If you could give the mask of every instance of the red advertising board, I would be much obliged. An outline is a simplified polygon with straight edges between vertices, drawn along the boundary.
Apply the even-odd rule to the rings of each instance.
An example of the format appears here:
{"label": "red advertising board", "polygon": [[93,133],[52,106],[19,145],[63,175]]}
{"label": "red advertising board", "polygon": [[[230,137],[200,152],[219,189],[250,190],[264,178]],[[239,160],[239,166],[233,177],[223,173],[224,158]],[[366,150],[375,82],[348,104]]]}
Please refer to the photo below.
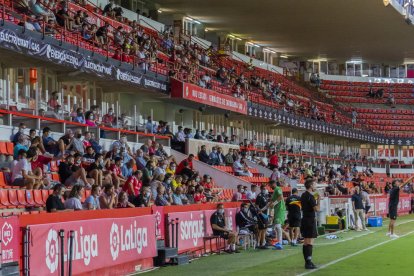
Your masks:
{"label": "red advertising board", "polygon": [[19,222],[17,216],[12,216],[10,217],[0,217],[1,241],[1,252],[2,256],[1,263],[17,262],[19,259],[19,254],[20,240],[19,233],[20,235],[19,226]]}
{"label": "red advertising board", "polygon": [[245,100],[239,99],[229,95],[219,93],[212,90],[206,89],[193,84],[187,83],[183,83],[177,80],[171,80],[171,86],[172,90],[171,95],[174,98],[181,98],[196,102],[207,105],[243,114],[247,114],[247,103]]}
{"label": "red advertising board", "polygon": [[[195,249],[203,246],[203,237],[211,235],[212,233],[211,225],[210,221],[211,215],[217,210],[213,210],[195,211],[168,213],[168,220],[179,219],[178,234],[178,248],[179,252],[181,252]],[[226,208],[225,213],[226,227],[235,231],[237,229],[235,217],[238,210],[238,208]]]}
{"label": "red advertising board", "polygon": [[68,259],[68,239],[70,230],[74,230],[73,261],[73,274],[78,274],[96,270],[138,260],[153,257],[157,255],[155,231],[155,216],[150,215],[136,217],[118,218],[99,219],[35,225],[30,226],[31,232],[30,255],[31,255],[29,264],[32,269],[30,270],[32,275],[58,275],[59,271],[60,247],[59,229],[65,230],[64,245],[64,253],[65,263]]}
{"label": "red advertising board", "polygon": [[155,216],[156,222],[156,235],[157,239],[164,239],[165,237],[165,224],[164,211],[164,207],[160,206],[152,205],[151,207],[151,211],[154,216]]}
{"label": "red advertising board", "polygon": [[407,196],[401,196],[399,201],[398,208],[398,214],[404,214],[404,213],[408,214],[411,210],[411,198],[408,194]]}
{"label": "red advertising board", "polygon": [[[385,217],[388,213],[388,198],[386,197],[376,197],[373,199],[374,205],[374,209],[376,217],[377,216],[383,216]],[[371,201],[372,203],[372,200]]]}
{"label": "red advertising board", "polygon": [[203,238],[205,235],[205,218],[204,211],[191,211],[187,212],[168,213],[168,220],[178,219],[179,223],[178,228],[178,251],[181,252],[195,249],[203,246]]}

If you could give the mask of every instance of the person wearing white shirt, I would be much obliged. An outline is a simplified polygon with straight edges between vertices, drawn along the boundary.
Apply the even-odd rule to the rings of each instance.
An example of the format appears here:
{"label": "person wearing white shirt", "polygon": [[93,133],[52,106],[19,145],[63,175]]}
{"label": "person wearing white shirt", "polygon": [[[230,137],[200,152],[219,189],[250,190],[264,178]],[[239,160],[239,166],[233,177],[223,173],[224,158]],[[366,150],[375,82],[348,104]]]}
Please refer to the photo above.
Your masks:
{"label": "person wearing white shirt", "polygon": [[12,185],[15,186],[26,187],[26,189],[35,189],[39,188],[42,183],[42,178],[32,173],[31,162],[33,158],[37,156],[36,149],[32,148],[27,152],[23,149],[19,150],[18,155],[18,161],[14,165],[12,171],[12,179],[11,177]]}
{"label": "person wearing white shirt", "polygon": [[255,200],[257,196],[257,186],[255,185],[251,185],[251,190],[246,193],[246,196],[248,200]]}
{"label": "person wearing white shirt", "polygon": [[81,210],[83,209],[81,201],[81,195],[83,188],[82,186],[78,185],[74,185],[70,193],[69,197],[64,203],[65,208],[68,209]]}
{"label": "person wearing white shirt", "polygon": [[176,134],[176,140],[179,142],[185,142],[185,134],[184,134],[182,126],[179,126],[178,128],[178,132]]}

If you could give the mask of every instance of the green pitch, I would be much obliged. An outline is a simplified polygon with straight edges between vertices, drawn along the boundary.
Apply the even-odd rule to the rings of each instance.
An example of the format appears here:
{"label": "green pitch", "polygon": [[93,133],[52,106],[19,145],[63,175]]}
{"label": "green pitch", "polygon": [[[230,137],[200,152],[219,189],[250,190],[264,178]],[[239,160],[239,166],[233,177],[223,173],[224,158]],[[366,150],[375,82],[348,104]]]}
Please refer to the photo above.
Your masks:
{"label": "green pitch", "polygon": [[388,220],[382,228],[370,228],[370,232],[362,232],[348,231],[336,234],[340,239],[330,240],[320,237],[316,240],[313,256],[314,263],[318,265],[319,269],[314,271],[305,270],[301,246],[295,247],[286,246],[283,251],[269,250],[248,250],[238,254],[226,254],[209,256],[193,260],[191,264],[180,266],[173,266],[162,268],[146,273],[146,275],[166,275],[170,276],[177,275],[211,276],[216,275],[302,275],[332,275],[336,276],[343,275],[389,275],[393,276],[414,275],[414,267],[413,263],[414,255],[414,215],[400,217],[397,221],[396,233],[401,237],[393,240],[386,236]]}

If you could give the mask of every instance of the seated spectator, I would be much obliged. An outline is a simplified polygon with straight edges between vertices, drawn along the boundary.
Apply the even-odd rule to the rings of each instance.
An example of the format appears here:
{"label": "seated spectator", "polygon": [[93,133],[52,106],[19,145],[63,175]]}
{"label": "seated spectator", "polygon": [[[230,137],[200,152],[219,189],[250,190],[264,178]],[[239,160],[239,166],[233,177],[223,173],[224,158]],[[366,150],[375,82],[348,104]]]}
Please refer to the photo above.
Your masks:
{"label": "seated spectator", "polygon": [[[202,145],[200,150],[198,154],[198,157],[199,161],[203,162],[208,164],[210,162],[210,158],[208,154],[207,155],[206,146],[204,145]],[[197,136],[197,133],[196,134]]]}
{"label": "seated spectator", "polygon": [[151,203],[151,192],[149,187],[142,187],[142,189],[138,197],[138,203],[136,207],[150,207]]}
{"label": "seated spectator", "polygon": [[169,161],[165,160],[161,162],[159,166],[155,168],[153,177],[156,178],[160,175],[164,175],[166,174],[166,170],[168,166],[168,162]]}
{"label": "seated spectator", "polygon": [[173,205],[184,205],[188,204],[188,200],[185,194],[182,193],[182,189],[181,187],[177,187],[172,195]]}
{"label": "seated spectator", "polygon": [[112,177],[112,183],[117,186],[123,186],[126,180],[127,179],[123,176],[121,168],[122,158],[118,157],[116,157],[113,164],[110,166],[109,170],[111,171]]}
{"label": "seated spectator", "polygon": [[154,173],[156,166],[155,162],[151,160],[149,161],[148,161],[144,169],[143,170],[143,184],[144,186],[148,186],[150,183],[150,182],[154,180]]}
{"label": "seated spectator", "polygon": [[232,199],[232,201],[238,201],[242,200],[242,193],[244,192],[243,185],[237,185],[237,191],[234,192]]}
{"label": "seated spectator", "polygon": [[202,181],[201,179],[200,185],[203,186],[204,189],[211,190],[213,187],[212,179],[211,176],[210,176],[206,174],[205,176],[204,174]]}
{"label": "seated spectator", "polygon": [[49,127],[45,127],[42,132],[42,143],[46,151],[47,152],[54,155],[57,155],[59,151],[58,142],[53,139],[50,135],[51,135],[51,131]]}
{"label": "seated spectator", "polygon": [[71,145],[69,148],[69,150],[80,154],[83,155],[84,155],[85,152],[82,140],[81,141],[82,136],[82,133],[80,129],[76,130],[74,135],[71,141]]}
{"label": "seated spectator", "polygon": [[208,162],[209,164],[214,166],[215,165],[220,165],[219,157],[218,156],[217,149],[218,148],[214,147],[213,146],[212,151],[209,155],[209,162]]}
{"label": "seated spectator", "polygon": [[61,137],[58,141],[60,155],[63,156],[67,153],[69,153],[69,152],[72,147],[73,136],[74,136],[73,132],[71,129],[67,129],[64,136]]}
{"label": "seated spectator", "polygon": [[58,171],[61,183],[62,183],[66,186],[70,186],[78,184],[83,186],[90,187],[90,185],[94,184],[94,180],[90,178],[87,178],[87,175],[85,169],[78,166],[74,164],[75,159],[73,155],[68,155],[66,158],[65,162],[61,161],[58,167]]}
{"label": "seated spectator", "polygon": [[184,160],[183,166],[184,166],[181,171],[180,173],[182,176],[186,176],[188,179],[192,178],[195,174],[195,172],[191,169],[189,164],[188,162]]}
{"label": "seated spectator", "polygon": [[155,199],[155,205],[160,206],[167,206],[171,205],[172,201],[171,195],[173,191],[169,191],[168,195],[166,192],[165,186],[161,185],[157,187],[157,195]]}
{"label": "seated spectator", "polygon": [[83,162],[90,164],[94,163],[96,159],[96,155],[94,150],[92,146],[88,146],[87,148],[86,146],[86,152],[83,156]]}
{"label": "seated spectator", "polygon": [[133,173],[135,165],[135,161],[134,159],[130,159],[129,161],[122,166],[121,171],[122,169],[122,174],[124,177],[125,178],[129,178]]}
{"label": "seated spectator", "polygon": [[91,195],[86,198],[83,209],[88,210],[99,210],[100,208],[100,204],[99,195],[101,194],[101,190],[100,186],[95,184],[95,185],[92,186],[91,191]]}
{"label": "seated spectator", "polygon": [[111,127],[110,128],[114,127],[115,122],[115,118],[113,110],[113,108],[109,108],[108,111],[108,113],[103,116],[102,120],[102,124],[107,127]]}
{"label": "seated spectator", "polygon": [[77,122],[83,124],[87,123],[85,121],[85,117],[83,111],[83,109],[81,108],[77,108],[76,112],[76,116],[73,119],[74,122]]}
{"label": "seated spectator", "polygon": [[237,233],[234,232],[228,229],[227,227],[224,212],[225,214],[224,206],[221,202],[217,206],[217,211],[212,214],[210,218],[210,221],[213,232],[213,235],[219,236],[227,240],[228,240],[227,245],[226,252],[229,253],[239,253],[239,252],[236,248],[237,237]]}
{"label": "seated spectator", "polygon": [[28,139],[26,135],[19,135],[18,138],[17,143],[14,147],[13,154],[14,159],[17,159],[18,155],[21,150],[27,151],[29,149],[28,147],[28,143],[27,139]]}
{"label": "seated spectator", "polygon": [[194,205],[195,204],[205,203],[207,201],[206,197],[204,193],[204,189],[201,185],[197,185],[195,188],[195,192],[193,197],[194,201]]}
{"label": "seated spectator", "polygon": [[257,196],[257,192],[258,188],[256,185],[251,185],[251,190],[249,191],[247,191],[246,195],[246,199],[251,200],[255,200]]}
{"label": "seated spectator", "polygon": [[108,185],[105,185],[103,191],[100,196],[99,199],[100,208],[103,209],[114,209],[117,205],[117,195],[115,192],[114,186],[110,184],[106,184]]}
{"label": "seated spectator", "polygon": [[236,225],[240,234],[256,233],[256,224],[257,224],[253,217],[251,217],[251,215],[249,211],[249,204],[247,203],[242,203],[239,212],[237,212],[236,217]]}
{"label": "seated spectator", "polygon": [[83,209],[81,201],[83,189],[83,187],[79,185],[74,185],[71,190],[69,195],[68,199],[65,200],[64,205],[65,209],[68,209],[81,210]]}
{"label": "seated spectator", "polygon": [[138,149],[136,153],[136,160],[135,158],[137,167],[139,170],[143,170],[146,167],[147,161],[144,157],[144,153],[143,152],[141,149]]}
{"label": "seated spectator", "polygon": [[174,176],[175,175],[176,167],[176,163],[174,162],[170,162],[170,163],[166,170],[166,174],[171,174],[171,176]]}
{"label": "seated spectator", "polygon": [[233,170],[235,174],[235,175],[240,176],[246,176],[251,177],[254,175],[247,169],[249,168],[245,165],[244,161],[242,161],[240,157],[237,157],[237,158],[233,164]]}
{"label": "seated spectator", "polygon": [[19,137],[22,136],[28,136],[23,132],[25,132],[26,126],[26,124],[24,123],[20,123],[19,126],[18,130],[14,135],[12,139],[13,144],[16,145],[18,142]]}
{"label": "seated spectator", "polygon": [[43,186],[43,177],[35,175],[32,171],[31,161],[37,154],[35,149],[31,148],[28,152],[23,149],[19,150],[18,155],[18,160],[14,165],[12,169],[12,173],[11,182],[13,186],[25,187],[27,189],[37,189]]}
{"label": "seated spectator", "polygon": [[67,211],[62,201],[62,197],[65,192],[65,188],[62,184],[58,184],[54,186],[52,195],[50,194],[46,201],[46,210],[48,213],[52,213],[62,211]]}
{"label": "seated spectator", "polygon": [[142,187],[142,183],[141,179],[143,174],[142,175],[142,171],[138,170],[134,172],[133,172],[131,176],[129,176],[127,180],[123,186],[123,190],[127,193],[129,201],[138,207],[138,198],[140,194],[140,191]]}
{"label": "seated spectator", "polygon": [[123,191],[121,191],[118,196],[118,201],[116,209],[117,208],[134,208],[135,206],[135,205],[129,202],[127,193]]}
{"label": "seated spectator", "polygon": [[57,11],[56,16],[56,21],[58,24],[59,25],[69,31],[72,31],[73,29],[74,18],[68,13],[67,5],[65,4],[63,4],[61,9]]}

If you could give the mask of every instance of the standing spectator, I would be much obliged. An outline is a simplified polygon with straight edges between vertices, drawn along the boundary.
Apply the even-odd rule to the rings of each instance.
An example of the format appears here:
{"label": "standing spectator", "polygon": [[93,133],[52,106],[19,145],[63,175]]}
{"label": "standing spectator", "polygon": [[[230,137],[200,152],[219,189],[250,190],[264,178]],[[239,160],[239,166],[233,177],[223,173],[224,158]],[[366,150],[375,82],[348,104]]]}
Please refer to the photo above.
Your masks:
{"label": "standing spectator", "polygon": [[278,168],[278,157],[275,151],[272,151],[271,156],[270,156],[268,165],[270,170],[275,170],[273,169]]}
{"label": "standing spectator", "polygon": [[360,218],[363,230],[367,231],[365,217],[365,209],[363,203],[362,196],[360,192],[360,188],[359,186],[355,186],[355,191],[353,195],[352,196],[352,205],[354,213],[354,217],[355,221],[354,220],[356,232],[357,231],[361,231],[361,230],[358,225],[358,218]]}

